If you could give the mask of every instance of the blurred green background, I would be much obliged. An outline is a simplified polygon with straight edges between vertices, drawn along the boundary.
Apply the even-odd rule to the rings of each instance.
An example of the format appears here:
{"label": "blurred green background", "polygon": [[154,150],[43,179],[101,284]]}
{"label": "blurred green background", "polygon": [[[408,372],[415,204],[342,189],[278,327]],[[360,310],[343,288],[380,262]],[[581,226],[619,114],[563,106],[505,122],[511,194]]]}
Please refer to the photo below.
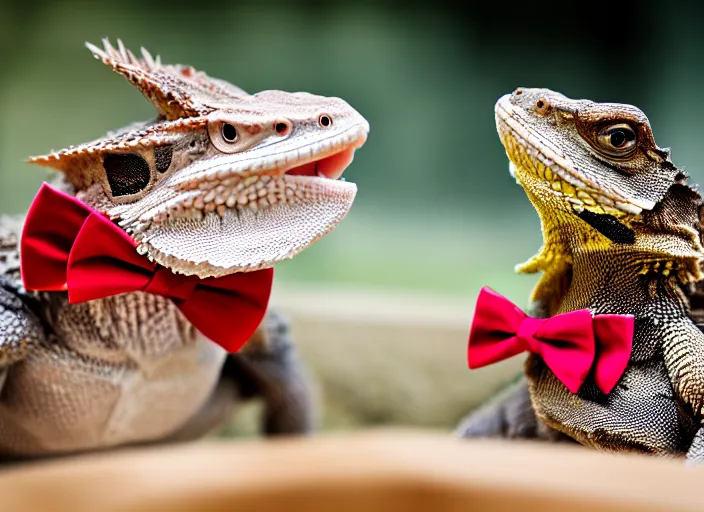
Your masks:
{"label": "blurred green background", "polygon": [[[629,1],[613,2],[498,2],[467,5],[439,0],[427,4],[393,1],[233,1],[203,0],[164,4],[133,0],[107,1],[0,0],[0,213],[22,213],[48,171],[25,164],[24,158],[97,138],[107,131],[154,115],[151,106],[126,81],[92,58],[83,43],[120,38],[134,51],[143,45],[165,62],[188,64],[254,92],[265,89],[300,90],[345,98],[369,120],[372,132],[345,176],[359,186],[358,199],[346,220],[332,233],[293,260],[278,265],[277,282],[291,285],[320,283],[434,296],[472,298],[482,285],[490,285],[523,305],[536,276],[514,276],[513,266],[531,256],[540,246],[539,222],[531,206],[508,172],[507,160],[494,130],[493,107],[497,98],[519,86],[552,88],[572,97],[636,104],[650,117],[659,146],[673,146],[673,160],[702,182],[703,62],[702,3]],[[458,372],[467,372],[454,352]]]}
{"label": "blurred green background", "polygon": [[508,174],[506,159],[495,132],[492,107],[499,96],[519,86],[545,86],[575,97],[638,104],[651,119],[659,145],[674,147],[674,161],[700,179],[702,119],[702,6],[671,2],[542,2],[533,7],[526,2],[496,2],[463,9],[460,4],[438,1],[426,5],[394,1],[314,2],[291,0],[285,2],[204,0],[165,4],[131,0],[107,1],[0,0],[0,34],[2,69],[0,76],[0,212],[22,212],[48,171],[22,162],[27,156],[98,138],[106,131],[152,116],[151,106],[127,82],[92,58],[83,43],[119,38],[135,51],[142,45],[167,62],[187,63],[253,92],[264,89],[302,90],[345,98],[370,120],[371,135],[345,176],[359,185],[358,201],[340,228],[294,260],[279,266],[278,279],[283,282],[336,282],[464,295],[487,283],[522,301],[535,279],[512,275],[513,265],[527,258],[539,247],[538,221],[530,205]]}

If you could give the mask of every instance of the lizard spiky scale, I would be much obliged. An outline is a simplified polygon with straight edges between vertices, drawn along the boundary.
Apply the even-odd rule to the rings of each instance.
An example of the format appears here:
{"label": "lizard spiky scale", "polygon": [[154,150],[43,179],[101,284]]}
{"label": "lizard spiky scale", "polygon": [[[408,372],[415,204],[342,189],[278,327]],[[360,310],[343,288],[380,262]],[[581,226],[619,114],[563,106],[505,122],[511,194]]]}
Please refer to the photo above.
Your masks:
{"label": "lizard spiky scale", "polygon": [[[532,425],[537,421],[585,445],[608,451],[638,451],[666,456],[685,456],[701,464],[704,433],[704,334],[692,320],[692,298],[686,290],[703,280],[704,249],[700,239],[699,213],[703,202],[695,188],[687,183],[687,175],[672,163],[669,151],[657,148],[646,116],[633,106],[573,100],[547,89],[520,89],[499,99],[496,106],[497,128],[511,163],[511,171],[530,199],[540,217],[545,247],[550,247],[550,259],[543,251],[520,270],[544,272],[533,294],[533,315],[546,316],[587,308],[595,314],[633,314],[636,321],[630,364],[611,394],[603,394],[589,381],[577,395],[569,392],[537,355],[528,356],[524,378],[503,403],[517,414],[508,415],[502,404],[464,421],[458,433],[466,436],[498,435],[491,414]],[[549,438],[549,434],[533,429],[527,432],[530,437]],[[556,175],[570,186],[554,186]],[[580,215],[587,210],[592,217]],[[510,430],[522,430],[514,424]]]}
{"label": "lizard spiky scale", "polygon": [[138,58],[124,46],[121,40],[117,40],[118,48],[114,48],[107,39],[103,39],[103,50],[89,43],[85,44],[95,57],[126,78],[146,96],[166,120],[202,116],[229,104],[233,100],[248,96],[245,91],[224,81],[207,76],[204,72],[196,70],[190,66],[162,64],[159,56],[154,59],[149,52],[142,48],[142,59]]}
{"label": "lizard spiky scale", "polygon": [[[354,201],[356,185],[338,180],[355,151],[366,142],[368,122],[344,100],[303,93],[264,91],[250,95],[235,86],[187,66],[166,64],[143,49],[139,59],[118,40],[117,49],[105,40],[103,49],[87,44],[94,56],[131,81],[157,109],[157,119],[110,132],[103,138],[29,160],[59,170],[53,186],[104,214],[136,241],[136,252],[176,273],[212,277],[266,268],[305,249],[342,221]],[[261,398],[265,402],[264,433],[271,435],[309,432],[315,424],[306,376],[293,350],[286,322],[272,310],[242,352],[231,355],[199,333],[169,299],[140,291],[70,305],[65,292],[25,291],[18,262],[22,219],[0,219],[0,456],[35,457],[139,443],[191,439],[205,434],[224,421],[238,399]],[[237,137],[224,139],[223,126],[236,131]],[[319,123],[322,113],[335,122]],[[234,310],[229,323],[241,321]]]}
{"label": "lizard spiky scale", "polygon": [[82,188],[92,184],[95,178],[85,174],[81,170],[95,164],[103,154],[111,152],[127,152],[135,150],[166,146],[172,143],[175,135],[191,132],[205,127],[206,121],[200,117],[195,119],[179,119],[156,126],[142,125],[135,129],[110,134],[108,139],[100,139],[94,142],[82,144],[41,156],[35,156],[28,159],[28,163],[50,167],[64,173],[69,181]]}

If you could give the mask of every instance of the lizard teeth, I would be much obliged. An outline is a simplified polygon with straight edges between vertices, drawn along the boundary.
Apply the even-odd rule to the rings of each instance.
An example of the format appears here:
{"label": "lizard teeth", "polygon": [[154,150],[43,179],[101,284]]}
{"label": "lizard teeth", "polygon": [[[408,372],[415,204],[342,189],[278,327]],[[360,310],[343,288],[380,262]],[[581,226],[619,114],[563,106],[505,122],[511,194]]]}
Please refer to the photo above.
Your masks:
{"label": "lizard teeth", "polygon": [[320,193],[326,197],[343,193],[336,184],[337,180],[319,179],[314,181],[308,176],[289,176],[274,178],[270,176],[259,177],[253,176],[246,180],[229,186],[219,185],[214,189],[207,191],[192,191],[199,196],[189,198],[181,203],[165,202],[169,207],[163,206],[159,210],[152,209],[143,213],[133,222],[123,218],[121,225],[134,233],[135,239],[140,243],[141,251],[146,251],[145,245],[151,237],[143,235],[145,230],[179,218],[201,220],[207,215],[212,214],[224,219],[231,211],[236,216],[238,210],[244,209],[256,212],[276,205],[318,201]]}
{"label": "lizard teeth", "polygon": [[620,202],[615,202],[615,206],[620,209],[625,211],[633,215],[640,215],[642,211],[642,208],[636,206],[631,204]]}
{"label": "lizard teeth", "polygon": [[[295,195],[294,187],[286,183],[284,179],[274,180],[267,176],[262,178],[252,176],[234,186],[219,185],[217,189],[209,190],[203,195],[197,197],[193,200],[183,204],[181,209],[172,209],[167,214],[167,218],[176,218],[184,216],[193,218],[214,212],[221,217],[225,216],[228,209],[241,208],[247,208],[253,210],[268,207],[274,204],[290,201]],[[161,215],[157,214],[152,217],[164,220]],[[195,210],[200,213],[194,214]]]}

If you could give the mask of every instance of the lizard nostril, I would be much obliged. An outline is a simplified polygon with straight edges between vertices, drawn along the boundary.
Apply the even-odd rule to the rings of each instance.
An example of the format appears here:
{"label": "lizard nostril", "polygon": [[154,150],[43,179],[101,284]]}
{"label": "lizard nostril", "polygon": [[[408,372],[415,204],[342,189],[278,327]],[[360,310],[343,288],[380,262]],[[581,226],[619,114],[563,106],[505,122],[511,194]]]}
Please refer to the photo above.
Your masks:
{"label": "lizard nostril", "polygon": [[322,114],[319,118],[319,125],[326,128],[332,125],[332,119],[327,115],[326,114]]}
{"label": "lizard nostril", "polygon": [[274,130],[275,130],[277,134],[284,136],[284,135],[288,135],[291,131],[291,126],[289,122],[279,120],[274,123]]}
{"label": "lizard nostril", "polygon": [[539,98],[536,103],[535,106],[535,111],[540,115],[544,115],[549,111],[550,107],[550,103],[546,100],[543,98]]}
{"label": "lizard nostril", "polygon": [[523,93],[522,89],[518,89],[515,91],[515,95],[521,95]]}

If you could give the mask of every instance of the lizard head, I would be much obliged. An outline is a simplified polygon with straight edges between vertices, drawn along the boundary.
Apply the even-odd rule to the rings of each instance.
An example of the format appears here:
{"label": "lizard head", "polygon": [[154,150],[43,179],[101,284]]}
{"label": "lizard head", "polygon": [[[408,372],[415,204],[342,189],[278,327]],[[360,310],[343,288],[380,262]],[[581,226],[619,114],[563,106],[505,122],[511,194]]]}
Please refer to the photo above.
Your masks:
{"label": "lizard head", "polygon": [[[540,253],[516,268],[518,272],[565,273],[577,251],[633,250],[645,262],[686,261],[694,273],[703,252],[697,232],[689,221],[678,222],[679,217],[668,214],[669,209],[686,205],[691,212],[696,212],[698,194],[686,185],[687,175],[672,163],[669,150],[657,147],[647,116],[635,106],[570,99],[548,89],[518,89],[499,99],[495,107],[497,129],[509,159],[511,173],[522,187],[540,216],[544,242]],[[666,195],[668,207],[663,211],[662,204]],[[555,294],[555,290],[548,287],[544,294]],[[661,222],[665,216],[673,222]]]}
{"label": "lizard head", "polygon": [[291,258],[337,226],[350,209],[356,194],[356,186],[339,178],[352,160],[355,150],[365,143],[369,128],[367,121],[343,99],[300,92],[294,93],[272,90],[250,95],[235,86],[187,66],[163,64],[143,49],[141,58],[136,57],[119,42],[116,50],[105,40],[103,50],[87,44],[94,56],[127,78],[158,109],[156,120],[128,127],[99,140],[30,159],[34,163],[59,169],[79,199],[110,216],[138,243],[137,251],[178,273],[212,277],[269,267],[283,259]]}

